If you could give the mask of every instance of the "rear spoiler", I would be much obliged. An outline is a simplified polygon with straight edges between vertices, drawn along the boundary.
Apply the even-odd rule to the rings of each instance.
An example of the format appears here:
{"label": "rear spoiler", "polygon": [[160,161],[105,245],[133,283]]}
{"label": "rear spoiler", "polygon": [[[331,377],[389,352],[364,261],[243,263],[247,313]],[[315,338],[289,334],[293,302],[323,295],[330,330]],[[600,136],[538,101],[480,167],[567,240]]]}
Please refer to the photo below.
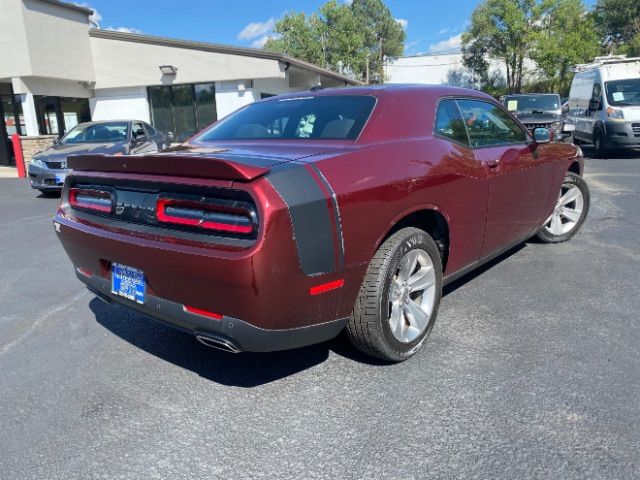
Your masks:
{"label": "rear spoiler", "polygon": [[272,166],[277,165],[280,161],[259,157],[242,156],[235,158],[230,156],[181,153],[164,153],[160,154],[133,155],[129,156],[125,155],[118,156],[101,154],[73,155],[68,157],[68,167],[73,170],[82,171],[132,173],[174,176],[237,181],[251,181],[269,172]]}

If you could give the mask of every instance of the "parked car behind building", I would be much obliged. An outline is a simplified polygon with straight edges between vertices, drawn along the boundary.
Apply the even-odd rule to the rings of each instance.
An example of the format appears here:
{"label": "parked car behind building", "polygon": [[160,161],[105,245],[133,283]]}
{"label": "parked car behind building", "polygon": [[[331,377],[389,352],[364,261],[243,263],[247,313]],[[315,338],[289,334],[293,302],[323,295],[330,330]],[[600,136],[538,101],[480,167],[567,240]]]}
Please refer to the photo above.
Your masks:
{"label": "parked car behind building", "polygon": [[46,150],[38,153],[31,159],[28,168],[31,187],[44,192],[61,190],[68,171],[67,159],[69,155],[85,153],[120,155],[156,152],[165,148],[169,145],[168,140],[165,135],[161,133],[145,122],[127,120],[119,121],[88,122],[80,124],[71,130],[53,146]]}
{"label": "parked car behind building", "polygon": [[434,324],[444,285],[534,235],[544,242],[566,241],[580,229],[589,208],[589,192],[582,175],[583,159],[580,149],[572,144],[550,143],[550,131],[538,127],[532,136],[496,100],[478,91],[438,86],[393,86],[319,90],[286,95],[250,104],[196,136],[179,151],[122,157],[89,154],[70,157],[73,170],[65,182],[61,206],[54,220],[55,229],[82,282],[99,298],[126,306],[195,335],[203,343],[230,351],[266,351],[298,347],[331,339],[346,327],[354,344],[363,351],[390,361],[405,360],[419,350]]}
{"label": "parked car behind building", "polygon": [[570,92],[568,118],[576,123],[575,137],[577,141],[593,144],[598,156],[605,156],[610,149],[640,148],[640,58],[627,58],[623,56],[597,57],[593,63],[577,66]]}

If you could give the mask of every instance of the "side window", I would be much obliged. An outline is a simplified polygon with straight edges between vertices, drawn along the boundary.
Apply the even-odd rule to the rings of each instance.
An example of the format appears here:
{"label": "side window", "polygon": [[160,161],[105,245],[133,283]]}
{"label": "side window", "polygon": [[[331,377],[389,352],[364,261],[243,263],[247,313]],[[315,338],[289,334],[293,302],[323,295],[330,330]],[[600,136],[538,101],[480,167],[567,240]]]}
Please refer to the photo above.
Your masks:
{"label": "side window", "polygon": [[435,123],[434,134],[456,141],[465,145],[469,145],[469,140],[462,115],[457,105],[455,100],[441,100],[438,106]]}
{"label": "side window", "polygon": [[133,138],[141,137],[142,135],[142,138],[145,134],[143,127],[141,123],[133,123],[132,128]]}
{"label": "side window", "polygon": [[157,133],[155,129],[150,125],[146,123],[144,123],[144,126],[146,130],[149,137],[155,137]]}
{"label": "side window", "polygon": [[497,106],[488,102],[462,99],[458,101],[468,133],[471,146],[476,147],[525,143],[528,139],[526,132],[507,114]]}
{"label": "side window", "polygon": [[595,82],[593,88],[592,99],[597,101],[598,103],[598,110],[602,110],[602,88],[600,84],[600,83]]}

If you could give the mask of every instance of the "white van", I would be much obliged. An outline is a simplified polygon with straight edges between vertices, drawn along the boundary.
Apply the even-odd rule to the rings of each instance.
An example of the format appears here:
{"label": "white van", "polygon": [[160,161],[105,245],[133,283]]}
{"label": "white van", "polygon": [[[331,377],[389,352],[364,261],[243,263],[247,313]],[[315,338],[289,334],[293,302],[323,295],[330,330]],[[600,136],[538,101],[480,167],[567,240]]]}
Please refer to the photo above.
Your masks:
{"label": "white van", "polygon": [[640,147],[640,57],[630,58],[623,56],[597,57],[592,64],[578,65],[571,86],[568,104],[568,118],[575,123],[575,142],[593,143],[598,155],[606,155],[607,149]]}

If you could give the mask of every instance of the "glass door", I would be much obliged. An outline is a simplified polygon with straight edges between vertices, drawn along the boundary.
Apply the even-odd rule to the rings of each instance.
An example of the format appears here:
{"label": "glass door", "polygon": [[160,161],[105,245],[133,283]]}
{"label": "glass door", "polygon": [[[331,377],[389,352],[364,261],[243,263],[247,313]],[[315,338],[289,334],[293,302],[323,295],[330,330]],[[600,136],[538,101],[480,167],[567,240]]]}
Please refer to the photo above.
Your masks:
{"label": "glass door", "polygon": [[14,95],[10,84],[0,84],[0,165],[11,165],[15,163],[14,159],[12,139],[11,138],[15,133],[22,135],[24,131],[24,118],[22,114],[22,106],[19,97]]}

